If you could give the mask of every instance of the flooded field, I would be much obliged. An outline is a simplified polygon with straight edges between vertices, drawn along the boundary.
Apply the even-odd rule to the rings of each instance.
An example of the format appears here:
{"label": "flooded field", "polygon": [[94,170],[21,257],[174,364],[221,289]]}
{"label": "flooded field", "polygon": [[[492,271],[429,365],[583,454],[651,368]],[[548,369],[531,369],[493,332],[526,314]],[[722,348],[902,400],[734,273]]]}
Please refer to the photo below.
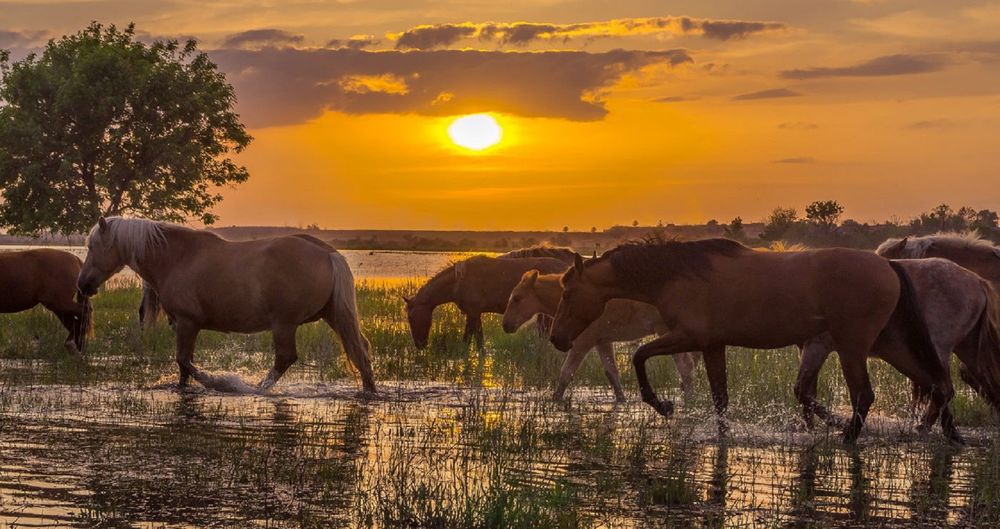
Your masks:
{"label": "flooded field", "polygon": [[[63,332],[53,316],[39,310],[0,316],[0,527],[75,526],[124,527],[609,527],[989,527],[1000,521],[1000,451],[995,420],[961,382],[954,407],[969,447],[949,447],[939,432],[919,434],[912,429],[908,383],[881,363],[871,364],[877,402],[858,448],[843,447],[837,430],[802,431],[792,390],[797,362],[796,351],[730,351],[732,434],[719,440],[704,376],[689,397],[680,394],[677,374],[669,361],[653,361],[651,374],[662,392],[680,402],[676,417],[668,422],[639,401],[627,354],[636,344],[620,344],[617,357],[630,401],[616,406],[597,358],[587,358],[563,403],[548,398],[562,357],[531,329],[504,335],[495,316],[486,320],[487,350],[473,353],[460,342],[461,319],[453,309],[438,311],[429,349],[418,352],[410,341],[399,297],[415,290],[419,280],[375,281],[431,273],[453,256],[432,253],[438,261],[415,264],[400,253],[399,272],[380,272],[377,259],[366,270],[367,251],[350,258],[360,278],[359,299],[363,327],[374,346],[373,361],[382,394],[374,400],[359,397],[357,381],[329,328],[319,324],[303,326],[298,334],[300,360],[268,395],[235,395],[198,387],[177,391],[172,330],[164,323],[142,332],[136,318],[139,290],[125,278],[95,297],[96,334],[85,361],[68,356],[62,346]],[[246,336],[204,332],[194,359],[202,369],[255,384],[272,363],[269,334]],[[849,408],[836,360],[832,358],[821,376],[820,396],[843,415]]]}

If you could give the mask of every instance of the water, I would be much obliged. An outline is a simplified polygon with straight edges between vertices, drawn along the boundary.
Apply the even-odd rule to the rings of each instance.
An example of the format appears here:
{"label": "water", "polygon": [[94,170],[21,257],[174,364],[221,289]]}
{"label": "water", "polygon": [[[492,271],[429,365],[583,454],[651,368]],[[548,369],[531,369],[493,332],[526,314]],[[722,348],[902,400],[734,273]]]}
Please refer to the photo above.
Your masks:
{"label": "water", "polygon": [[[134,281],[121,281],[94,297],[96,330],[86,361],[67,356],[62,347],[64,332],[52,316],[41,310],[0,316],[0,527],[64,526],[139,527],[774,527],[873,526],[890,527],[989,526],[1000,520],[1000,452],[995,423],[979,400],[961,384],[954,408],[970,447],[949,446],[938,432],[915,434],[909,411],[907,382],[881,363],[870,365],[878,400],[858,448],[844,447],[836,430],[803,431],[791,389],[798,361],[796,351],[730,351],[731,436],[719,439],[704,376],[668,422],[639,401],[628,355],[636,344],[619,344],[618,360],[631,401],[616,406],[599,361],[589,357],[575,377],[566,403],[552,402],[548,395],[563,358],[530,330],[511,336],[500,331],[497,317],[486,318],[486,352],[470,352],[460,341],[463,319],[452,307],[438,309],[429,349],[416,351],[409,337],[400,297],[415,287],[413,279],[428,275],[462,254],[345,251],[359,279],[359,303],[363,329],[374,345],[373,363],[381,394],[366,396],[327,327],[320,322],[301,327],[298,334],[299,362],[264,396],[253,391],[273,361],[268,334],[247,336],[202,332],[195,357],[206,384],[178,390],[172,330],[164,323],[142,332],[135,319],[139,293]],[[841,377],[833,360],[821,373],[819,395],[843,416],[850,412]],[[662,394],[680,399],[677,376],[669,362],[653,361],[650,373]]]}

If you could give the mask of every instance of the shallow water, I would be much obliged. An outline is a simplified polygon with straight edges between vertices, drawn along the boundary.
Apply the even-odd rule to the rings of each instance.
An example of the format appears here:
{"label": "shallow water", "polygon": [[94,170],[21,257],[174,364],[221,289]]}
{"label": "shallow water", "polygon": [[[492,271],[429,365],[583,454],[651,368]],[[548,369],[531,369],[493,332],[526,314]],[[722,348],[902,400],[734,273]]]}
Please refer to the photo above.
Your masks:
{"label": "shallow water", "polygon": [[969,500],[990,438],[987,432],[967,430],[973,447],[957,449],[912,432],[905,422],[875,417],[858,449],[844,448],[832,432],[803,433],[736,422],[729,440],[718,441],[711,416],[696,413],[668,422],[652,414],[641,402],[613,405],[606,390],[578,391],[571,405],[551,403],[542,392],[463,388],[435,383],[383,383],[378,399],[362,399],[355,384],[282,383],[269,395],[229,395],[195,387],[183,393],[168,384],[139,389],[120,387],[16,386],[0,389],[0,526],[68,525],[87,526],[387,526],[443,520],[464,501],[494,502],[497,496],[551,502],[556,512],[547,521],[573,519],[586,526],[635,527],[682,525],[731,526],[842,524],[896,526],[976,525]]}

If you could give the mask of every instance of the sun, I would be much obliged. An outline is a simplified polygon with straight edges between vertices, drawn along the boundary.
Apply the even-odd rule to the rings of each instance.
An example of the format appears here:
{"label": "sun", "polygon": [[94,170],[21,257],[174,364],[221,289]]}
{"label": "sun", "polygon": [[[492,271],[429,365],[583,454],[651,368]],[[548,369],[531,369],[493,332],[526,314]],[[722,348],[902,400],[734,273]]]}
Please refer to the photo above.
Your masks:
{"label": "sun", "polygon": [[473,114],[460,117],[451,122],[447,130],[448,136],[454,144],[470,150],[479,151],[486,149],[499,143],[503,136],[503,130],[495,118],[489,114]]}

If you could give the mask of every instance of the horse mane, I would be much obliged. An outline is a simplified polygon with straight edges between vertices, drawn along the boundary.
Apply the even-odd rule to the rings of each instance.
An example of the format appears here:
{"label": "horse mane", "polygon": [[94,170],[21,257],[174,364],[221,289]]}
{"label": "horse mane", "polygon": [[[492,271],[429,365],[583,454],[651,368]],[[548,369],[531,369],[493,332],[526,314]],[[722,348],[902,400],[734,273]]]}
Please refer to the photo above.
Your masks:
{"label": "horse mane", "polygon": [[166,243],[166,237],[165,232],[171,230],[196,231],[189,228],[168,223],[138,218],[114,217],[106,217],[107,235],[100,230],[99,224],[94,226],[90,231],[87,237],[88,246],[93,241],[100,241],[108,236],[108,243],[113,245],[119,250],[130,266],[149,257],[162,248]]}
{"label": "horse mane", "polygon": [[550,246],[542,245],[514,250],[498,255],[499,258],[514,258],[537,257],[548,257],[560,260],[568,264],[573,264],[576,253],[572,249],[564,247]]}
{"label": "horse mane", "polygon": [[[915,237],[907,237],[905,246],[902,251],[902,257],[917,258],[923,257],[928,248],[934,244],[959,249],[968,249],[994,253],[1000,257],[1000,248],[990,241],[984,238],[976,231],[969,231],[965,232],[938,232],[933,234]],[[879,245],[875,252],[880,254],[884,251],[900,243],[904,238],[890,238]]]}
{"label": "horse mane", "polygon": [[719,238],[690,241],[666,240],[659,237],[653,237],[642,240],[627,242],[606,252],[599,257],[585,262],[585,267],[593,266],[597,263],[605,261],[610,263],[616,275],[630,291],[640,291],[659,290],[667,281],[679,277],[703,277],[712,270],[711,257],[716,256],[731,257],[750,250],[745,246],[735,241]]}

